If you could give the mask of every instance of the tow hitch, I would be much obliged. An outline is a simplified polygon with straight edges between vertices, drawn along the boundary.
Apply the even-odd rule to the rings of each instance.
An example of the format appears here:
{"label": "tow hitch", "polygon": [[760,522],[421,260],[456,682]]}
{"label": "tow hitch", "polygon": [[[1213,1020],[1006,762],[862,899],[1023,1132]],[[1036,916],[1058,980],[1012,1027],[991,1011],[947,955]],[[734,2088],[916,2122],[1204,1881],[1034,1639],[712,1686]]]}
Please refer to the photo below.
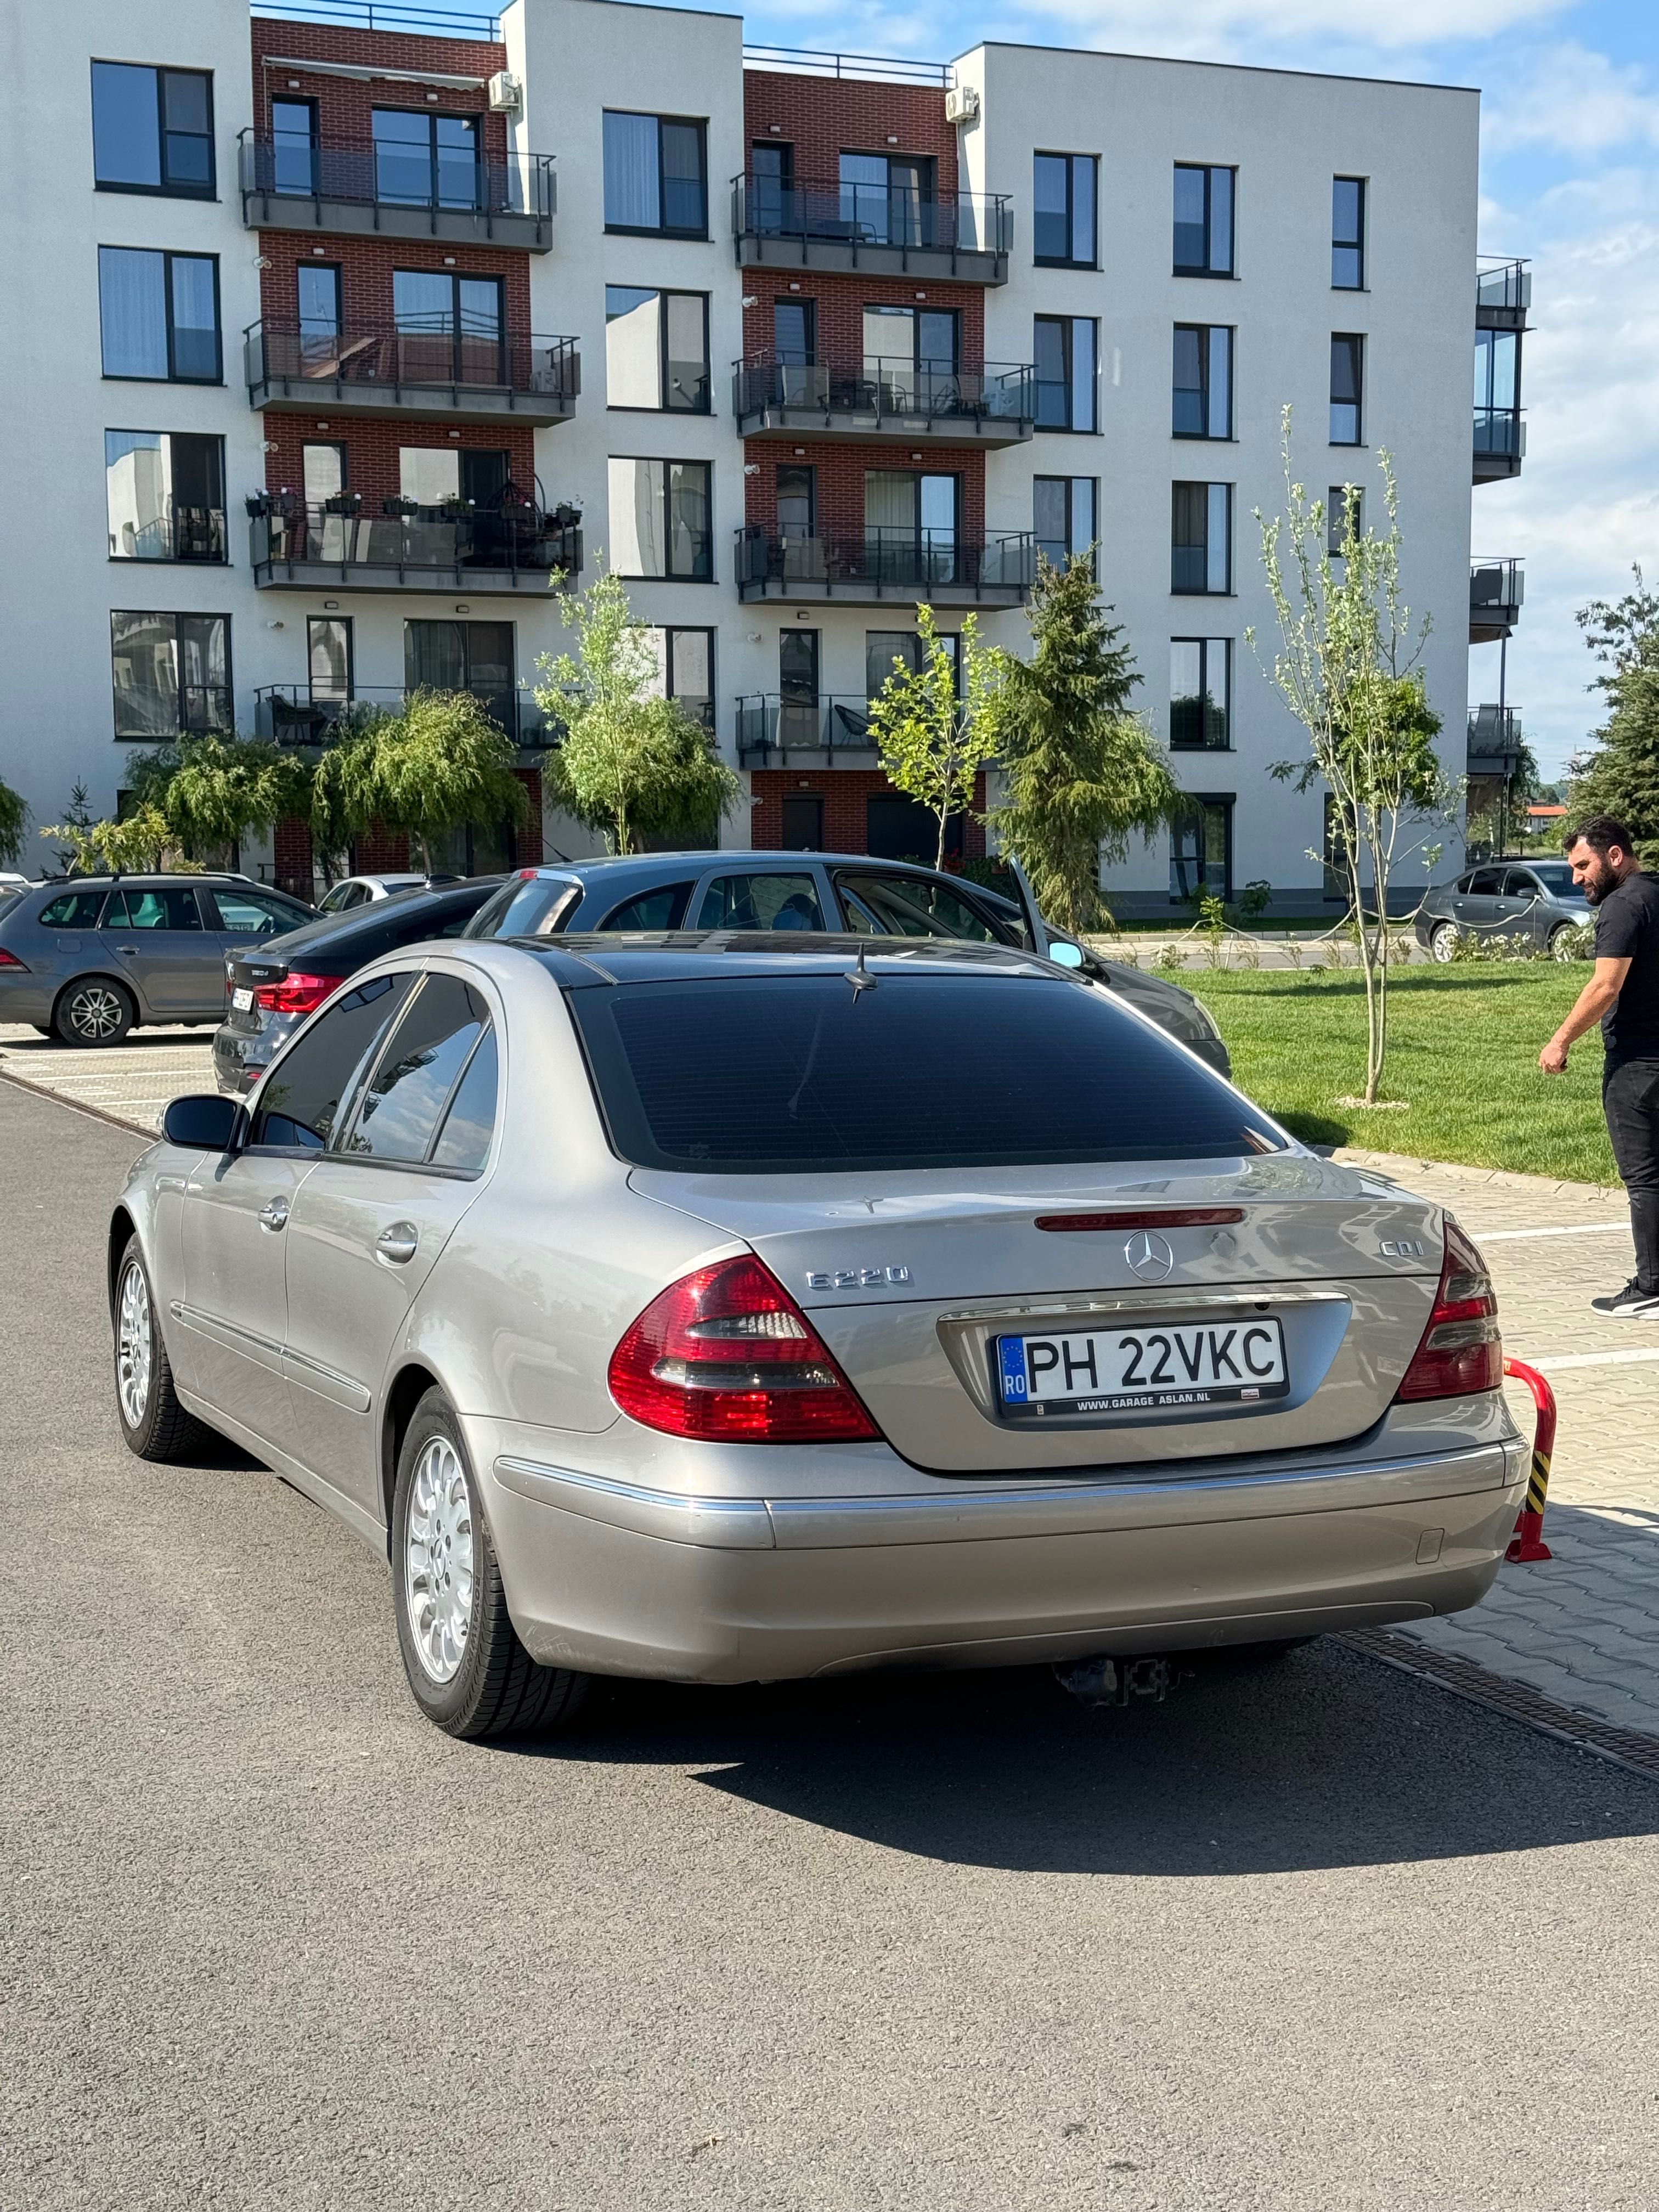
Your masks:
{"label": "tow hitch", "polygon": [[1090,1706],[1125,1705],[1143,1700],[1163,1701],[1174,1680],[1168,1661],[1162,1657],[1114,1658],[1102,1656],[1065,1665],[1056,1665],[1053,1671],[1060,1686],[1081,1702]]}

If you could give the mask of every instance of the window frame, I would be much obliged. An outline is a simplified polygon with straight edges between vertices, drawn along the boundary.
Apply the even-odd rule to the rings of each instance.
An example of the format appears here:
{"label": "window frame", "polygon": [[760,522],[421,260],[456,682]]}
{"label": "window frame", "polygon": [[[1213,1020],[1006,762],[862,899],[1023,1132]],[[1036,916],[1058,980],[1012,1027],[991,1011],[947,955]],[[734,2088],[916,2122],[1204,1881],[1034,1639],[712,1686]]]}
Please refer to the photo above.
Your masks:
{"label": "window frame", "polygon": [[[1048,558],[1045,548],[1048,542],[1038,529],[1036,508],[1037,485],[1058,484],[1064,487],[1066,524],[1066,559],[1078,557],[1073,544],[1076,535],[1076,488],[1082,483],[1090,486],[1093,526],[1089,535],[1087,551],[1091,574],[1097,579],[1099,568],[1100,517],[1100,479],[1091,476],[1038,473],[1032,477],[1033,501],[1032,538],[1037,550]],[[1050,566],[1060,566],[1050,560]]]}
{"label": "window frame", "polygon": [[[149,246],[113,246],[100,242],[98,247],[100,339],[100,370],[102,380],[191,385],[200,388],[224,387],[224,341],[219,254]],[[150,376],[130,370],[111,370],[105,365],[103,275],[106,253],[135,253],[155,256],[161,262],[167,372],[164,376]],[[183,376],[177,372],[173,273],[174,260],[199,261],[208,264],[212,271],[215,352],[215,373],[210,377]]]}
{"label": "window frame", "polygon": [[[1235,596],[1234,538],[1235,534],[1235,486],[1232,483],[1218,483],[1210,480],[1176,480],[1172,484],[1171,575],[1170,590],[1172,596],[1199,598],[1224,598]],[[1175,508],[1180,492],[1201,488],[1206,495],[1205,502],[1206,535],[1203,542],[1206,582],[1200,587],[1178,585],[1175,580],[1175,556],[1178,550],[1191,550],[1175,537]],[[1212,570],[1209,520],[1212,502],[1208,495],[1218,489],[1225,491],[1225,586],[1216,590],[1207,580]]]}
{"label": "window frame", "polygon": [[[374,205],[428,210],[432,212],[478,212],[485,209],[486,116],[484,112],[445,110],[434,107],[402,107],[384,100],[375,102],[371,94],[368,144],[374,167]],[[381,197],[381,138],[374,127],[376,117],[383,114],[419,117],[427,123],[428,193],[424,200]],[[444,121],[465,123],[472,131],[472,196],[468,202],[444,198],[441,186],[443,151],[447,150],[452,156],[459,149],[440,148],[438,125]],[[388,149],[396,147],[398,142],[389,137],[385,142]]]}
{"label": "window frame", "polygon": [[[1175,380],[1176,364],[1172,361],[1171,408],[1171,436],[1189,442],[1236,442],[1235,384],[1236,327],[1231,325],[1178,322],[1173,325],[1173,346],[1177,349],[1182,332],[1193,335],[1198,338],[1200,412],[1205,427],[1196,430],[1180,428],[1176,419],[1176,395],[1194,387],[1179,386]],[[1219,431],[1212,428],[1216,338],[1224,338],[1225,369],[1225,428]]]}
{"label": "window frame", "polygon": [[[659,454],[611,454],[607,457],[607,505],[610,493],[609,466],[623,461],[635,468],[645,465],[662,470],[661,540],[665,566],[660,574],[618,570],[615,572],[630,580],[713,584],[717,580],[714,552],[714,462],[702,458]],[[708,520],[705,534],[707,567],[704,574],[678,570],[671,566],[674,540],[671,523],[670,469],[699,469],[703,471]]]}
{"label": "window frame", "polygon": [[[616,402],[611,398],[608,349],[606,366],[606,412],[655,413],[708,416],[712,413],[713,378],[710,349],[710,294],[677,287],[607,285],[605,289],[654,293],[657,305],[657,362],[659,399],[655,408],[637,402]],[[669,303],[671,298],[701,301],[703,382],[701,405],[674,405],[670,399],[670,355],[668,332]],[[607,334],[611,319],[607,307],[606,322]]]}
{"label": "window frame", "polygon": [[[1033,152],[1033,266],[1091,270],[1099,269],[1099,155],[1062,153],[1040,148]],[[1063,258],[1042,254],[1036,251],[1036,162],[1052,160],[1066,164],[1066,197],[1065,220],[1068,252]],[[1076,173],[1079,163],[1089,164],[1093,188],[1092,210],[1093,240],[1091,253],[1085,258],[1076,254],[1077,232]]]}
{"label": "window frame", "polygon": [[[1332,332],[1330,344],[1329,445],[1346,448],[1360,447],[1365,444],[1364,398],[1366,376],[1365,334],[1354,332]],[[1352,400],[1339,400],[1335,394],[1339,347],[1346,348],[1352,368],[1354,395]],[[1352,439],[1336,436],[1338,406],[1352,409],[1354,434]]]}
{"label": "window frame", "polygon": [[[1176,738],[1176,697],[1171,670],[1169,750],[1199,756],[1236,752],[1233,691],[1235,640],[1230,636],[1217,637],[1180,635],[1170,637],[1170,647],[1197,646],[1199,655],[1199,711],[1205,734],[1198,742]],[[1211,742],[1212,687],[1210,679],[1212,649],[1221,647],[1222,682],[1219,714],[1224,742],[1218,745]]]}
{"label": "window frame", "polygon": [[[1176,161],[1173,166],[1176,172],[1186,170],[1201,173],[1204,179],[1202,228],[1205,264],[1202,267],[1181,264],[1175,257],[1173,199],[1172,204],[1172,274],[1179,277],[1205,280],[1236,281],[1237,277],[1237,165]],[[1225,268],[1210,265],[1213,249],[1213,188],[1215,176],[1225,173],[1231,180],[1229,194],[1229,258]]]}
{"label": "window frame", "polygon": [[[99,175],[95,93],[91,102],[91,130],[94,191],[144,197],[185,198],[212,202],[218,198],[216,124],[213,70],[114,60],[94,55],[88,62],[94,73],[100,67],[147,69],[154,80],[159,183],[154,185],[104,180]],[[206,140],[209,173],[206,182],[173,183],[167,177],[167,143],[169,133],[166,111],[164,83],[168,76],[198,77],[205,88],[207,128],[205,132],[180,132],[173,135]]]}
{"label": "window frame", "polygon": [[[1226,903],[1232,900],[1237,793],[1196,792],[1186,795],[1190,811],[1182,820],[1189,823],[1195,817],[1203,826],[1205,809],[1220,808],[1223,817],[1224,849],[1222,859],[1222,880],[1218,890],[1206,884],[1202,878],[1211,866],[1206,844],[1196,864],[1200,872],[1197,896],[1218,896]],[[1170,903],[1175,907],[1192,903],[1191,896],[1176,889],[1176,871],[1187,861],[1176,850],[1176,841],[1182,836],[1182,824],[1175,823],[1170,829]]]}
{"label": "window frame", "polygon": [[[270,97],[269,116],[273,194],[284,197],[318,197],[319,180],[320,119],[319,100],[313,96],[285,93]],[[281,180],[276,114],[277,109],[305,109],[307,112],[307,147],[309,181],[302,193]],[[281,135],[286,149],[296,135],[284,129]]]}
{"label": "window frame", "polygon": [[[498,1047],[496,1118],[484,1167],[475,1170],[442,1167],[432,1159],[459,1088],[477,1052],[497,1026],[498,1011],[477,976],[428,966],[415,970],[416,979],[362,1070],[325,1146],[316,1157],[321,1164],[333,1159],[353,1168],[366,1167],[440,1176],[447,1179],[475,1180],[484,1172],[494,1148],[500,1104],[500,1057]],[[347,1151],[346,1147],[357,1126],[365,1101],[392,1047],[433,980],[438,976],[454,982],[479,1000],[484,1008],[484,1019],[475,1039],[454,1075],[435,1115],[425,1152],[418,1161]]]}
{"label": "window frame", "polygon": [[1327,488],[1327,553],[1328,558],[1340,558],[1346,530],[1346,494],[1351,487],[1358,495],[1355,518],[1356,536],[1363,536],[1364,529],[1364,487],[1339,483]]}
{"label": "window frame", "polygon": [[[1367,248],[1368,212],[1368,179],[1363,176],[1339,173],[1333,175],[1331,289],[1360,293],[1368,289]],[[1355,187],[1357,208],[1357,235],[1352,239],[1340,239],[1337,235],[1336,188],[1346,184]],[[1357,256],[1357,280],[1351,283],[1338,280],[1336,255],[1340,252],[1352,252]]]}
{"label": "window frame", "polygon": [[611,222],[606,211],[603,228],[607,234],[673,238],[705,241],[708,240],[709,180],[707,118],[645,110],[615,110],[602,108],[601,131],[601,201],[604,213],[604,118],[614,114],[647,119],[655,125],[658,200],[659,218],[667,207],[667,175],[664,166],[663,127],[665,124],[694,130],[697,137],[702,205],[701,225],[694,228],[669,224],[660,219],[655,226]]}
{"label": "window frame", "polygon": [[[173,624],[176,700],[179,718],[172,736],[181,737],[199,734],[232,734],[236,726],[232,641],[232,615],[228,611],[153,609],[123,607],[109,610],[112,720],[117,720],[116,702],[119,696],[114,682],[115,622],[122,617],[167,621]],[[223,652],[225,672],[224,685],[192,687],[206,692],[223,689],[227,718],[221,723],[205,721],[195,726],[183,717],[187,688],[179,674],[179,642],[178,625],[185,621],[218,622],[223,625]],[[153,744],[170,741],[167,735],[155,732],[124,732],[117,726],[114,732],[115,742]]]}
{"label": "window frame", "polygon": [[181,555],[176,550],[177,537],[170,529],[170,542],[174,549],[161,556],[118,552],[112,545],[106,557],[112,562],[147,568],[175,565],[192,568],[230,566],[227,508],[225,499],[226,464],[224,436],[215,433],[141,430],[125,426],[109,426],[105,428],[106,530],[112,539],[114,531],[109,527],[108,482],[109,469],[108,441],[112,436],[155,437],[168,441],[168,476],[172,474],[171,441],[177,437],[195,437],[217,446],[220,501],[218,508],[208,507],[200,511],[219,514],[222,550],[216,555]]}
{"label": "window frame", "polygon": [[[659,623],[651,626],[661,635],[665,696],[684,703],[693,698],[704,702],[706,713],[692,717],[713,735],[714,732],[716,711],[716,651],[719,631],[716,625]],[[706,640],[709,675],[709,690],[707,695],[701,692],[683,692],[678,689],[675,670],[675,641],[680,635],[695,635]]]}
{"label": "window frame", "polygon": [[[1042,393],[1054,386],[1055,380],[1035,376],[1035,398],[1038,417],[1035,426],[1037,432],[1054,434],[1099,435],[1100,412],[1098,393],[1100,362],[1099,319],[1095,317],[1041,313],[1033,316],[1033,362],[1037,362],[1036,326],[1051,324],[1060,331],[1063,375],[1060,382],[1066,397],[1066,420],[1063,424],[1042,420]],[[1077,383],[1074,333],[1079,325],[1087,325],[1091,331],[1092,371],[1088,386],[1091,422],[1081,427],[1074,420]]]}

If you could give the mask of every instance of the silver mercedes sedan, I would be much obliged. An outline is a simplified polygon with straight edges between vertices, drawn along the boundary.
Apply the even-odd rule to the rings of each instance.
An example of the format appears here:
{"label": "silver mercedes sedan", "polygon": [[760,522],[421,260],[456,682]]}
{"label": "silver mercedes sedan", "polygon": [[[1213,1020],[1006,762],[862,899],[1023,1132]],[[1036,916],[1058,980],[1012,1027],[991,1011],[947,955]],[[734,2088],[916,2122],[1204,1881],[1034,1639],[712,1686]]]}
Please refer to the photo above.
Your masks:
{"label": "silver mercedes sedan", "polygon": [[1528,1452],[1505,1412],[1493,1293],[1479,1253],[1447,1215],[1383,1179],[1320,1160],[1121,998],[1018,950],[946,943],[884,946],[726,933],[434,943],[377,961],[296,1033],[247,1099],[179,1099],[113,1207],[107,1251],[118,1416],[131,1449],[156,1460],[199,1449],[198,1422],[242,1444],[389,1559],[396,1632],[415,1698],[441,1728],[471,1737],[545,1729],[571,1717],[595,1675],[733,1683],[895,1666],[1091,1665],[1105,1681],[1156,1656],[1421,1618],[1474,1604],[1492,1581],[1520,1502]]}

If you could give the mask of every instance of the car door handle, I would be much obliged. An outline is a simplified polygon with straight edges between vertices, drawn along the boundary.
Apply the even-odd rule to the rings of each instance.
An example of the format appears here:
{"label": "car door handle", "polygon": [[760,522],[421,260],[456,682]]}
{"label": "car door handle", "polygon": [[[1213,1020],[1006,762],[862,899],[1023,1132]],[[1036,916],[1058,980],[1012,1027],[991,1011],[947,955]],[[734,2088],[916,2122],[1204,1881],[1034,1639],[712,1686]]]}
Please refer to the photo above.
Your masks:
{"label": "car door handle", "polygon": [[140,952],[140,947],[135,945],[120,945],[116,949],[124,955],[136,956]]}
{"label": "car door handle", "polygon": [[393,1264],[404,1264],[415,1255],[418,1244],[418,1230],[411,1222],[401,1221],[389,1225],[377,1238],[375,1248],[377,1257]]}
{"label": "car door handle", "polygon": [[289,1215],[289,1201],[286,1197],[278,1195],[268,1202],[259,1212],[258,1218],[261,1229],[272,1233],[279,1232],[285,1228]]}

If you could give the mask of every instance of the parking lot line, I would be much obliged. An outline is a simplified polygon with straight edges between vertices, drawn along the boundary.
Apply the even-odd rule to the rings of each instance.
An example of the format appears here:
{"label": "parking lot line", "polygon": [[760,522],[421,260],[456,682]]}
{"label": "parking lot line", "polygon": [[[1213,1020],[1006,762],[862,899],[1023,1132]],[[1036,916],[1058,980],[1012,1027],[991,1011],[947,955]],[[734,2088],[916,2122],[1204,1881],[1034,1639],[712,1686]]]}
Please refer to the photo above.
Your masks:
{"label": "parking lot line", "polygon": [[1659,1361],[1659,1346],[1612,1352],[1557,1356],[1534,1355],[1531,1363],[1547,1373],[1556,1373],[1567,1370],[1589,1368]]}
{"label": "parking lot line", "polygon": [[1598,1233],[1630,1233],[1630,1224],[1626,1218],[1613,1221],[1556,1227],[1540,1227],[1505,1231],[1489,1231],[1480,1234],[1480,1241],[1483,1245],[1493,1243],[1540,1238],[1580,1236]]}

